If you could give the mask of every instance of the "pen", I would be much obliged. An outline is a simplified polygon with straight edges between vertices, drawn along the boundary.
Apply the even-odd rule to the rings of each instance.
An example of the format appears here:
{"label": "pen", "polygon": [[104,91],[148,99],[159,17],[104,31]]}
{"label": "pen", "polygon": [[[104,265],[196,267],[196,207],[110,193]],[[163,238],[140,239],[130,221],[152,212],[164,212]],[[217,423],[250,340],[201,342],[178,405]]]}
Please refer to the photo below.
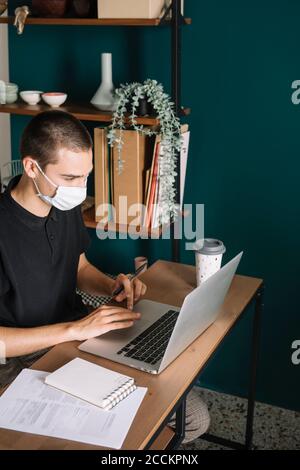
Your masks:
{"label": "pen", "polygon": [[[137,269],[135,273],[131,276],[129,277],[130,281],[137,277],[147,264],[147,262],[146,262]],[[112,297],[114,297],[119,294],[124,290],[124,286],[122,285],[112,293]]]}

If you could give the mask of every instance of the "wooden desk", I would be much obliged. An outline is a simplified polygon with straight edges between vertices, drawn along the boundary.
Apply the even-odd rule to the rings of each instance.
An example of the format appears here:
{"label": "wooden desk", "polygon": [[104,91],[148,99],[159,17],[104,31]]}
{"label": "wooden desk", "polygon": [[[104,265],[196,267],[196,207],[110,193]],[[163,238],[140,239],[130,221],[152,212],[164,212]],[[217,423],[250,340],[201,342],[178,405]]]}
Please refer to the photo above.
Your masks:
{"label": "wooden desk", "polygon": [[[181,354],[169,367],[158,376],[149,374],[78,350],[79,342],[66,343],[55,346],[31,367],[34,369],[52,372],[75,357],[80,357],[116,371],[133,376],[139,386],[147,387],[148,391],[136,416],[123,445],[122,449],[127,450],[150,448],[154,449],[173,448],[179,445],[184,436],[185,397],[198,378],[205,365],[251,301],[256,298],[253,351],[246,438],[246,446],[250,449],[252,441],[252,431],[259,332],[259,319],[262,308],[261,298],[263,281],[260,279],[237,275],[236,274],[216,322],[212,325]],[[140,278],[149,286],[145,298],[180,306],[185,296],[196,286],[195,266],[163,261],[156,261]],[[103,448],[60,439],[0,429],[0,449],[101,449]],[[217,441],[229,446],[239,448],[245,446],[206,434],[205,439]],[[177,413],[177,426],[176,433],[165,425],[176,410]]]}

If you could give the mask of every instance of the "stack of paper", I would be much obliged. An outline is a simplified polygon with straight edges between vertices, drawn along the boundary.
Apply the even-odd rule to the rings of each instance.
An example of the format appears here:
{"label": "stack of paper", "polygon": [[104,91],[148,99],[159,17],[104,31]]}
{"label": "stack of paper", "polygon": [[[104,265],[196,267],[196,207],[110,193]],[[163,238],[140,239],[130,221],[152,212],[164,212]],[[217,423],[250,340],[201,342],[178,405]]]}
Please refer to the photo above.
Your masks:
{"label": "stack of paper", "polygon": [[3,394],[0,398],[0,427],[12,430],[66,439],[111,448],[120,449],[147,390],[146,388],[139,387],[124,400],[119,403],[110,411],[105,411],[94,405],[88,403],[56,389],[44,383],[46,376],[50,373],[46,372],[24,369]]}

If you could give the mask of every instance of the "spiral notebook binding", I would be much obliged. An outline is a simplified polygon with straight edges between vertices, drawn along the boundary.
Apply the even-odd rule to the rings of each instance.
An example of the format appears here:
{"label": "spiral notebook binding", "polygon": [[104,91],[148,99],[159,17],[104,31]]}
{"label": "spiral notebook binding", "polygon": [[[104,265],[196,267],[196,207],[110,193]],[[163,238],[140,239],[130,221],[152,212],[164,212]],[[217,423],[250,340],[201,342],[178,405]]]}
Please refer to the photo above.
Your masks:
{"label": "spiral notebook binding", "polygon": [[114,391],[108,395],[103,399],[102,406],[104,410],[109,410],[112,408],[125,398],[137,388],[135,384],[134,383],[134,379],[129,379],[129,380],[119,387]]}

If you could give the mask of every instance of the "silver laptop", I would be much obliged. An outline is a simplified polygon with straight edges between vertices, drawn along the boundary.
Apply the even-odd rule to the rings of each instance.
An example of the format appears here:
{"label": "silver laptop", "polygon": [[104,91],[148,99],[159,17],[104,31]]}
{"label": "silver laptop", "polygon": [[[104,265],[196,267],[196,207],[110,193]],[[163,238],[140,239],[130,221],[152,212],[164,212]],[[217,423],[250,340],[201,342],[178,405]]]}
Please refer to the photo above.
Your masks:
{"label": "silver laptop", "polygon": [[80,345],[79,349],[156,375],[161,372],[183,351],[217,319],[222,304],[228,291],[243,253],[242,252],[186,296],[181,308],[174,306],[144,299],[137,302],[133,310],[141,313],[141,318],[131,328],[113,331],[92,339],[87,340]]}

